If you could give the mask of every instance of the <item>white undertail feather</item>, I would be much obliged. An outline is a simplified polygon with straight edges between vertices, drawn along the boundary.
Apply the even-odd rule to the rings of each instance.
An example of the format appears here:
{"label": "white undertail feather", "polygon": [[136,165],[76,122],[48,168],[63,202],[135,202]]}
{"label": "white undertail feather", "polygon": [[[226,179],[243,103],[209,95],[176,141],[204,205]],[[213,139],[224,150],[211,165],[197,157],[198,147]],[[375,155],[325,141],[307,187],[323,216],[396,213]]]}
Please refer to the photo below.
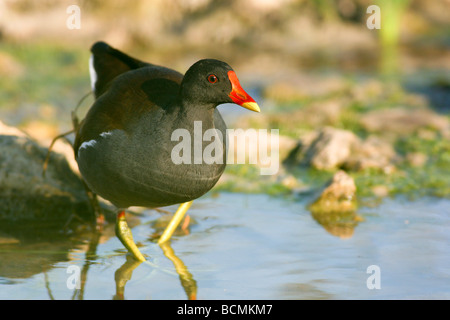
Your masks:
{"label": "white undertail feather", "polygon": [[89,67],[91,86],[92,90],[95,94],[95,85],[97,81],[97,74],[94,67],[94,59],[93,55],[91,55],[89,61]]}

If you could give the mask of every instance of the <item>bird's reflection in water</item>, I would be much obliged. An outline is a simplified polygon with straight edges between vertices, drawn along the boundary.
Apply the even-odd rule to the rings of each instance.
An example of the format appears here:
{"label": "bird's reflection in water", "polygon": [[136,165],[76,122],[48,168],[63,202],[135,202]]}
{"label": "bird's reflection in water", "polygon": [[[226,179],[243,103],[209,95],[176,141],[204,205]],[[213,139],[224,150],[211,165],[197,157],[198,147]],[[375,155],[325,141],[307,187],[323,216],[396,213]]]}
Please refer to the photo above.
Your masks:
{"label": "bird's reflection in water", "polygon": [[[184,263],[175,253],[169,242],[163,242],[160,246],[165,256],[173,262],[176,272],[178,273],[181,284],[189,300],[196,300],[197,286],[192,274],[188,270]],[[126,261],[115,273],[116,293],[112,299],[121,300],[125,299],[125,284],[131,279],[133,271],[143,262],[138,261],[130,256],[126,254]]]}
{"label": "bird's reflection in water", "polygon": [[127,282],[131,279],[132,273],[142,262],[135,259],[127,254],[126,257],[126,261],[121,267],[117,269],[115,273],[116,293],[113,297],[114,300],[124,300],[125,298],[124,291],[125,293],[125,286]]}
{"label": "bird's reflection in water", "polygon": [[[61,224],[42,223],[34,222],[14,227],[5,223],[0,227],[0,277],[14,281],[18,279],[26,279],[40,273],[44,275],[45,288],[49,299],[59,299],[52,292],[53,281],[57,282],[50,272],[60,263],[77,266],[77,261],[84,261],[79,271],[79,284],[71,293],[71,300],[84,300],[86,292],[86,286],[89,281],[90,268],[99,261],[98,248],[99,244],[105,242],[114,235],[114,224],[107,223],[101,228],[75,223],[65,233],[62,229]],[[188,299],[196,299],[197,287],[196,282],[181,259],[176,254],[168,241],[160,245],[165,256],[173,263],[183,288],[186,293]],[[132,273],[141,263],[127,254],[125,263],[117,269],[115,275],[116,291],[112,299],[125,299],[125,285],[132,277]],[[65,272],[68,270],[62,270],[65,281],[72,274]],[[147,267],[159,269],[158,267],[146,261]],[[188,231],[180,229],[180,236]],[[43,254],[30,254],[30,252],[43,252]],[[130,221],[138,224],[136,220],[130,219]],[[79,258],[78,253],[85,256]]]}
{"label": "bird's reflection in water", "polygon": [[80,275],[80,289],[75,289],[71,300],[84,300],[85,286],[87,282],[87,276],[89,268],[92,264],[97,258],[97,248],[100,241],[101,234],[101,230],[95,229],[88,244],[88,247],[85,254],[85,262],[81,270]]}
{"label": "bird's reflection in water", "polygon": [[[88,273],[89,268],[97,258],[97,249],[102,233],[103,229],[94,229],[88,242],[88,246],[85,252],[84,264],[80,271],[79,288],[75,288],[72,296],[72,300],[84,300],[85,287],[87,283]],[[126,262],[115,272],[116,288],[116,293],[113,297],[114,300],[124,300],[124,287],[127,281],[131,279],[132,271],[141,263],[126,254]],[[55,300],[50,289],[50,286],[47,275],[45,272],[45,282],[50,300]]]}
{"label": "bird's reflection in water", "polygon": [[196,282],[193,277],[193,276],[189,271],[183,262],[175,253],[171,246],[169,241],[159,244],[162,249],[165,256],[172,261],[179,276],[181,284],[185,291],[189,300],[195,300],[197,292],[197,286]]}

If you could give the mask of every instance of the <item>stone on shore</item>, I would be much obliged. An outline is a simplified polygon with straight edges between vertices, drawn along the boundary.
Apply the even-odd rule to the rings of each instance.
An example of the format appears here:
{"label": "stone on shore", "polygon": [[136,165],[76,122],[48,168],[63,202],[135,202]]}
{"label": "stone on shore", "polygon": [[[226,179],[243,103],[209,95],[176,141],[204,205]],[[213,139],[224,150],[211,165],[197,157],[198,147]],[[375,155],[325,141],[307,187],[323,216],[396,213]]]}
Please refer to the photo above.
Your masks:
{"label": "stone on shore", "polygon": [[75,215],[84,218],[92,217],[93,212],[81,179],[70,167],[65,156],[52,151],[45,177],[43,175],[43,166],[48,150],[26,134],[16,128],[5,125],[0,120],[0,205],[2,209],[0,213],[0,220],[13,223],[27,221],[54,221],[65,222]]}
{"label": "stone on shore", "polygon": [[319,170],[334,170],[340,168],[353,171],[363,170],[368,168],[379,169],[383,172],[389,173],[395,170],[395,165],[399,158],[391,144],[375,136],[370,136],[366,139],[362,140],[351,131],[329,127],[325,127],[302,137],[297,144],[291,151],[284,162],[289,165],[300,165],[309,166]]}

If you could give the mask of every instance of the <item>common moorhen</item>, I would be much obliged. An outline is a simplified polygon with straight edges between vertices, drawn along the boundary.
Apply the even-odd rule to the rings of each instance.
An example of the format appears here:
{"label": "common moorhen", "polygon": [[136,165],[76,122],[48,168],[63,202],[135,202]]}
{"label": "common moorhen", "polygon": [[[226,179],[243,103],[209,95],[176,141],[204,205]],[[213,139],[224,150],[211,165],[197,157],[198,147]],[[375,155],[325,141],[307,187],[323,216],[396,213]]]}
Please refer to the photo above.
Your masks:
{"label": "common moorhen", "polygon": [[[220,130],[222,138],[220,144],[226,151],[226,126],[216,106],[225,103],[235,103],[250,110],[260,112],[259,106],[242,88],[234,71],[227,63],[212,59],[200,60],[190,67],[185,75],[168,68],[147,63],[131,57],[103,42],[96,42],[91,49],[92,55],[90,61],[91,84],[96,100],[81,123],[74,144],[75,156],[82,176],[89,188],[95,193],[108,200],[117,207],[116,235],[137,260],[146,260],[135,244],[125,218],[125,209],[131,206],[158,207],[181,204],[160,239],[159,244],[168,240],[195,199],[209,191],[216,183],[225,169],[225,151],[221,161],[200,161],[193,151],[189,158],[193,161],[173,161],[171,156],[180,139],[172,138],[175,130],[180,129],[190,133],[192,138],[188,145],[194,148],[199,145],[194,135],[201,138],[208,129]],[[211,142],[201,140],[200,145],[203,151]],[[200,123],[201,136],[196,131]]]}

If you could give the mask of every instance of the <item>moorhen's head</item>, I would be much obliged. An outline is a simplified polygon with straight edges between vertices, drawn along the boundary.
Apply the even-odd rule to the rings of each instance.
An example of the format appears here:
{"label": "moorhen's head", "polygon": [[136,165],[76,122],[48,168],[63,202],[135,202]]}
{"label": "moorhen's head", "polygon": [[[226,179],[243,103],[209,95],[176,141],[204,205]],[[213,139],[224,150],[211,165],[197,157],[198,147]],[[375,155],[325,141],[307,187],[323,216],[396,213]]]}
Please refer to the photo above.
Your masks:
{"label": "moorhen's head", "polygon": [[181,84],[181,98],[184,102],[197,107],[203,106],[207,108],[213,108],[222,103],[235,103],[243,107],[253,111],[260,112],[260,108],[253,98],[243,90],[235,73],[231,67],[226,63],[218,60],[210,59],[203,59],[192,65],[186,73]]}

